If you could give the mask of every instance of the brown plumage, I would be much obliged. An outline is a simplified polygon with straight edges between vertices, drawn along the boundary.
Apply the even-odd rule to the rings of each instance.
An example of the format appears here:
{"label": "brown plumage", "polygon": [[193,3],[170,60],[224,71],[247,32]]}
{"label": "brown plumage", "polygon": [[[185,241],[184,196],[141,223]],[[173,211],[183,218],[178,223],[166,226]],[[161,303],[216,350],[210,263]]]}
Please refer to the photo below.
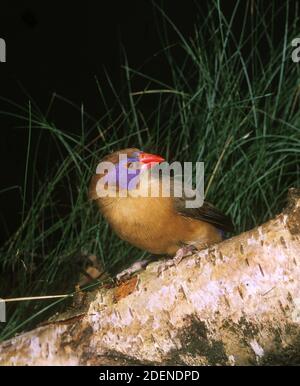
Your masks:
{"label": "brown plumage", "polygon": [[[130,192],[128,197],[121,197],[118,193],[116,197],[99,197],[97,190],[97,181],[106,174],[95,174],[91,180],[89,192],[90,198],[96,201],[100,210],[115,232],[124,240],[139,248],[154,254],[161,254],[174,255],[182,246],[191,245],[199,249],[223,240],[221,231],[233,231],[231,219],[223,214],[206,201],[201,208],[191,209],[185,207],[185,197],[134,197]],[[138,158],[135,167],[140,167],[143,163],[140,154],[148,154],[132,148],[119,151],[106,156],[103,160],[118,163],[120,153],[125,154],[129,157]],[[151,184],[160,184],[159,179],[151,180]],[[117,184],[117,192],[122,189]]]}

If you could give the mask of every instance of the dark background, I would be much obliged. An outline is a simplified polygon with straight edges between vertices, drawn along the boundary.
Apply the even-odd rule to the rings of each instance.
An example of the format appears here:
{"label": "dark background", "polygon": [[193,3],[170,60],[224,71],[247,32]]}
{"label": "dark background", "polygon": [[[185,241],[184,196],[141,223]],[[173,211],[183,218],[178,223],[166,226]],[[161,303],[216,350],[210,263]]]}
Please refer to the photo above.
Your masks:
{"label": "dark background", "polygon": [[[121,89],[123,76],[121,66],[124,62],[123,47],[126,52],[130,67],[141,71],[166,83],[170,82],[170,73],[164,56],[158,52],[163,48],[158,29],[161,20],[151,1],[147,0],[108,0],[77,2],[31,1],[0,1],[0,37],[6,39],[7,53],[7,63],[0,63],[0,96],[8,98],[23,106],[28,106],[28,93],[44,112],[54,91],[78,105],[84,102],[85,110],[97,119],[106,112],[100,99],[95,80],[96,75],[109,104],[114,101],[104,70],[108,73],[117,91]],[[17,127],[21,123],[6,115],[0,115],[0,147],[1,175],[0,190],[10,186],[23,184],[28,132]],[[203,21],[207,12],[207,2],[187,0],[183,1],[167,0],[162,2],[157,2],[183,34],[188,37],[193,35],[195,23]],[[0,195],[0,242],[5,240],[10,233],[16,229],[19,220],[17,214],[21,210],[18,190],[14,190]],[[76,132],[80,126],[80,116],[63,104],[58,104],[55,109],[57,122],[61,128]],[[223,10],[230,17],[235,1],[221,1]],[[0,99],[0,111],[12,111],[11,105]],[[282,25],[284,16],[278,18],[278,39],[283,34]],[[168,34],[170,41],[178,42],[178,38],[170,27]],[[240,27],[237,16],[234,28],[237,34]],[[136,82],[136,90],[142,89],[144,84]],[[244,14],[244,8],[240,7],[240,15]]]}

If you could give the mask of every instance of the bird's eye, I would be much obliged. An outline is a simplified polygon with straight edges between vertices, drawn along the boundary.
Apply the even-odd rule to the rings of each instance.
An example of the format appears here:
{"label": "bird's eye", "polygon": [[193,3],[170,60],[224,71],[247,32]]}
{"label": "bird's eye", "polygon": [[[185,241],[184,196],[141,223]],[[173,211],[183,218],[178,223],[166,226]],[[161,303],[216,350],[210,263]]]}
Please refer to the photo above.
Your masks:
{"label": "bird's eye", "polygon": [[127,165],[127,169],[132,169],[134,165],[133,166],[133,162],[128,162]]}

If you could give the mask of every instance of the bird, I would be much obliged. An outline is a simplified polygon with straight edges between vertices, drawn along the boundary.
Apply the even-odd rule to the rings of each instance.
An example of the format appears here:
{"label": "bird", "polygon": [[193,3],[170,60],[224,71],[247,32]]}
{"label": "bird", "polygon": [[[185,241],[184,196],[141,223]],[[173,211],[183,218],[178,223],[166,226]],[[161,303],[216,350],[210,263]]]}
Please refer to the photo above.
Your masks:
{"label": "bird", "polygon": [[[89,198],[97,203],[99,210],[118,236],[132,245],[153,255],[173,257],[165,264],[165,268],[180,262],[182,258],[196,250],[200,250],[208,247],[223,240],[225,232],[232,232],[234,228],[230,216],[224,214],[210,203],[204,200],[203,205],[197,208],[190,208],[186,206],[187,197],[184,193],[179,197],[172,195],[166,197],[161,194],[162,177],[158,175],[152,176],[151,172],[155,166],[166,160],[161,156],[145,152],[137,148],[127,148],[108,154],[100,161],[99,165],[106,165],[106,168],[100,170],[92,176],[89,187]],[[116,276],[118,280],[126,278],[147,265],[152,258],[146,258]],[[140,193],[148,193],[153,187],[158,189],[159,194],[155,196]],[[145,188],[141,187],[144,181],[149,181]]]}

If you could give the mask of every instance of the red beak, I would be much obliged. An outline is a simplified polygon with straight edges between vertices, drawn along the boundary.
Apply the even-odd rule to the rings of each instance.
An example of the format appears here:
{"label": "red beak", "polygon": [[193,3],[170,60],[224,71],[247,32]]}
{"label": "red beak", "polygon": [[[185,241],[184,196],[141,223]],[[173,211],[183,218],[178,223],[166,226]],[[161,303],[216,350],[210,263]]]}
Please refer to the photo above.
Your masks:
{"label": "red beak", "polygon": [[149,167],[151,167],[158,163],[165,161],[165,159],[158,155],[156,155],[148,153],[141,152],[139,156],[140,163],[141,162],[145,164]]}

